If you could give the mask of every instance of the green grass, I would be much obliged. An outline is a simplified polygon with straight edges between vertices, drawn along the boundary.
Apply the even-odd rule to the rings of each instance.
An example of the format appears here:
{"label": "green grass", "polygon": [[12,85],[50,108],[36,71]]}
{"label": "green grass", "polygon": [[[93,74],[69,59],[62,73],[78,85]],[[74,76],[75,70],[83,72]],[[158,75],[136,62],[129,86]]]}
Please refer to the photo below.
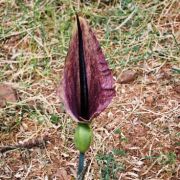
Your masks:
{"label": "green grass", "polygon": [[177,159],[176,153],[172,152],[167,152],[169,153],[161,153],[160,155],[152,156],[145,156],[144,159],[146,159],[154,161],[154,159],[157,159],[161,164],[165,164],[168,165],[166,164],[172,165],[176,163],[176,157]]}
{"label": "green grass", "polygon": [[101,179],[105,180],[109,180],[111,179],[115,180],[118,179],[117,172],[120,172],[125,170],[125,168],[123,164],[116,161],[114,155],[111,153],[107,153],[109,154],[101,154],[97,155],[96,160],[97,158],[97,161],[101,168]]}

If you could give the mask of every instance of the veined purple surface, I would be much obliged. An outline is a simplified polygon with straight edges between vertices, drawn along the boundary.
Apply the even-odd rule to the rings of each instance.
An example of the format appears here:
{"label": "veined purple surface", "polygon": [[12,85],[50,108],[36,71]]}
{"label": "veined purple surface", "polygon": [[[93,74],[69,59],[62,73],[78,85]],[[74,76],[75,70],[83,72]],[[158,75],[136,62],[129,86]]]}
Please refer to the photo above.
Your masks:
{"label": "veined purple surface", "polygon": [[58,94],[62,99],[66,110],[75,121],[87,123],[92,121],[92,119],[98,115],[108,106],[112,99],[115,95],[114,82],[111,70],[109,68],[106,60],[98,41],[95,36],[92,30],[89,26],[84,18],[79,17],[80,27],[82,32],[83,48],[84,57],[86,72],[87,81],[88,89],[88,116],[85,118],[80,115],[82,114],[81,109],[82,105],[81,104],[81,90],[79,64],[79,44],[77,22],[75,25],[72,35],[69,47],[67,56],[65,62],[64,72],[63,75],[63,79],[58,89]]}

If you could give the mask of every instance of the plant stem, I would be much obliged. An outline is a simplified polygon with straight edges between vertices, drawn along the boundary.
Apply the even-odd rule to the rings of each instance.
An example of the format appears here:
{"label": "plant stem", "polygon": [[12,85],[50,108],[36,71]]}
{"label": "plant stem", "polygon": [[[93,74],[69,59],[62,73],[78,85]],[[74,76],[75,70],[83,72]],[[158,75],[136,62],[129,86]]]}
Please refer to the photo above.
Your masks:
{"label": "plant stem", "polygon": [[78,177],[81,177],[82,171],[83,173],[84,165],[84,156],[85,158],[84,153],[81,153],[80,151],[79,158],[78,171],[78,175],[77,173]]}

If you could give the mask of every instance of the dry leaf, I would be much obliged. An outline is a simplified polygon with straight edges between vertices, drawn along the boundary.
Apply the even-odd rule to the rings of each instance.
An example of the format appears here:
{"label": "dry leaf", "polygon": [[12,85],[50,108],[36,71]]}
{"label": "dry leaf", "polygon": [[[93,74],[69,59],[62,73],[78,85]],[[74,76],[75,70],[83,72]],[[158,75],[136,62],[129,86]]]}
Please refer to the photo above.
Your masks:
{"label": "dry leaf", "polygon": [[180,93],[180,85],[178,85],[174,87],[174,89],[179,95]]}
{"label": "dry leaf", "polygon": [[120,77],[119,80],[120,83],[123,84],[129,83],[133,81],[137,78],[137,73],[134,71],[131,70],[127,70],[123,72]]}
{"label": "dry leaf", "polygon": [[160,73],[157,75],[157,79],[160,80],[158,79],[166,80],[164,79],[168,80],[171,79],[171,72],[166,69],[162,69]]}
{"label": "dry leaf", "polygon": [[56,172],[55,177],[61,180],[70,180],[71,178],[71,176],[67,174],[66,170],[64,169],[58,169]]}

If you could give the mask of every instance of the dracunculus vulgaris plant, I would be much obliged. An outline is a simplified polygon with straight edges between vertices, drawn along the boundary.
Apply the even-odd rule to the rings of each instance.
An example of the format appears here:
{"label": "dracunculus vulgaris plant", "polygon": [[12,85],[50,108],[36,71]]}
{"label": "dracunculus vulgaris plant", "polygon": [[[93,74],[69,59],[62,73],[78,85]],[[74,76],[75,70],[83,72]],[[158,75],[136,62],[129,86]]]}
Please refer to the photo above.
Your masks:
{"label": "dracunculus vulgaris plant", "polygon": [[78,124],[75,130],[74,141],[76,147],[80,152],[79,164],[78,169],[78,175],[80,175],[83,169],[84,154],[88,149],[91,143],[92,139],[92,130],[90,124],[93,118],[97,117],[109,104],[115,95],[114,82],[111,70],[109,68],[106,60],[98,41],[95,36],[92,30],[89,26],[85,19],[76,15],[76,19],[72,34],[67,56],[65,62],[63,77],[58,90],[58,93],[62,100],[65,108],[67,112]]}

